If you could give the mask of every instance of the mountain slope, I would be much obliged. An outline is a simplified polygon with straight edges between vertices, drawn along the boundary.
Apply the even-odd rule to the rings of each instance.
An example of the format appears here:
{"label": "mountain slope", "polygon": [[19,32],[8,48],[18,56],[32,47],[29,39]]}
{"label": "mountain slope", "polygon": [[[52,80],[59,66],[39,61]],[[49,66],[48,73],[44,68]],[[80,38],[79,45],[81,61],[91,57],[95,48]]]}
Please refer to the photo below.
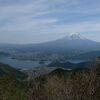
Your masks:
{"label": "mountain slope", "polygon": [[89,52],[83,53],[78,56],[80,59],[80,57],[83,58],[95,58],[99,56],[100,56],[100,51],[93,51]]}
{"label": "mountain slope", "polygon": [[53,62],[47,66],[50,67],[54,67],[58,68],[56,67],[61,68],[71,69],[82,68],[89,68],[90,66],[88,62],[77,63],[75,64],[76,63],[65,62],[61,62],[57,61],[59,62]]}
{"label": "mountain slope", "polygon": [[0,63],[0,77],[3,76],[7,76],[11,74],[18,78],[21,78],[22,79],[27,77],[28,76],[17,69],[14,68],[9,66],[9,65],[4,64]]}
{"label": "mountain slope", "polygon": [[9,56],[9,54],[4,52],[0,52],[0,57]]}
{"label": "mountain slope", "polygon": [[70,54],[68,53],[72,54],[72,53],[74,54],[78,52],[78,53],[82,53],[96,50],[100,50],[100,43],[90,40],[89,40],[85,38],[79,34],[78,33],[76,34],[71,34],[73,33],[70,34],[65,37],[64,38],[53,41],[52,41],[45,43],[35,44],[25,45],[21,47],[23,48],[19,48],[22,50],[31,51],[35,52],[33,51],[38,51],[42,53],[42,52],[45,53],[47,52],[52,54],[53,53],[59,53],[64,54],[62,53],[66,54],[64,53]]}

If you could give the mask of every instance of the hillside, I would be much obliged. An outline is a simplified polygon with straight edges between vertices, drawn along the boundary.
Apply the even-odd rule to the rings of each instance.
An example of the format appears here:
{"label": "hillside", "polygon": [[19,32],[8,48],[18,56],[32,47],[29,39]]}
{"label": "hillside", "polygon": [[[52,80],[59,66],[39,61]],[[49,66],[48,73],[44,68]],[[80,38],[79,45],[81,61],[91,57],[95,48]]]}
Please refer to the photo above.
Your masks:
{"label": "hillside", "polygon": [[0,57],[10,56],[9,55],[9,53],[1,52],[0,53]]}
{"label": "hillside", "polygon": [[77,56],[79,58],[91,58],[89,59],[94,58],[95,58],[99,56],[100,56],[100,51],[93,51],[89,52],[83,53]]}
{"label": "hillside", "polygon": [[56,67],[69,69],[84,68],[88,68],[89,67],[89,63],[88,62],[76,63],[65,62],[55,61],[57,62],[53,62],[47,66],[50,67]]}
{"label": "hillside", "polygon": [[19,78],[23,79],[27,77],[28,76],[17,69],[14,68],[9,66],[9,65],[4,64],[0,63],[0,77],[4,76],[13,75],[17,78]]}
{"label": "hillside", "polygon": [[[99,100],[100,98],[100,78],[98,72],[98,70],[92,69],[81,69],[67,70],[59,68],[58,68],[49,73],[44,75],[40,75],[39,77],[34,77],[34,75],[33,75],[27,80],[16,80],[16,77],[9,75],[2,74],[5,76],[0,77],[0,100],[3,100],[4,98],[8,98],[5,100],[82,100],[91,100],[92,97],[93,99],[94,100]],[[8,68],[7,66],[9,65],[0,64],[0,66],[2,66],[0,70],[5,73],[7,73],[8,72],[4,69],[9,70],[10,68],[10,72],[12,68],[10,67]],[[93,95],[91,94],[92,92],[93,94]],[[98,66],[100,67],[99,64]],[[4,68],[5,67],[7,68]],[[16,71],[15,72],[16,74]],[[93,90],[95,91],[92,91]]]}

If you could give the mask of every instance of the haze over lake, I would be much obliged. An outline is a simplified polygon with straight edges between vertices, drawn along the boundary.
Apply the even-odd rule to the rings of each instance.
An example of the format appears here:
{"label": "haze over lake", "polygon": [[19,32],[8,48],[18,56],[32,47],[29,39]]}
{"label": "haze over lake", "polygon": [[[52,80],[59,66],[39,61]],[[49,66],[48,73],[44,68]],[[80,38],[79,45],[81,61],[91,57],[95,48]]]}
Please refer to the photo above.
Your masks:
{"label": "haze over lake", "polygon": [[[39,64],[39,61],[28,61],[24,60],[26,61],[22,60],[19,60],[13,59],[10,57],[0,57],[0,62],[4,63],[16,68],[26,68],[37,67],[43,64]],[[49,64],[51,62],[49,61],[45,61],[45,65]]]}
{"label": "haze over lake", "polygon": [[[35,61],[25,60],[19,60],[13,59],[10,57],[0,57],[0,62],[6,64],[7,64],[13,67],[18,68],[26,68],[37,67],[50,64],[52,62],[50,61],[44,61],[44,64],[40,64],[39,61]],[[80,60],[76,59],[78,60],[68,60],[69,62],[76,63],[80,63],[86,61],[84,60]]]}

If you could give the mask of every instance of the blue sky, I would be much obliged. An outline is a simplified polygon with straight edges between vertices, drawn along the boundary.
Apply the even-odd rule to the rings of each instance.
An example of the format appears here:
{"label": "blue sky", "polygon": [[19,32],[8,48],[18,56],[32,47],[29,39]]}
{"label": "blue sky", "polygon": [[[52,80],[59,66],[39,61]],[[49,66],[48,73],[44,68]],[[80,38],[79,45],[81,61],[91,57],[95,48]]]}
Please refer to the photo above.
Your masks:
{"label": "blue sky", "polygon": [[100,42],[100,0],[0,0],[0,43],[36,43],[54,40],[58,38],[59,38],[63,37],[72,32],[76,32],[80,33],[84,36],[90,39]]}

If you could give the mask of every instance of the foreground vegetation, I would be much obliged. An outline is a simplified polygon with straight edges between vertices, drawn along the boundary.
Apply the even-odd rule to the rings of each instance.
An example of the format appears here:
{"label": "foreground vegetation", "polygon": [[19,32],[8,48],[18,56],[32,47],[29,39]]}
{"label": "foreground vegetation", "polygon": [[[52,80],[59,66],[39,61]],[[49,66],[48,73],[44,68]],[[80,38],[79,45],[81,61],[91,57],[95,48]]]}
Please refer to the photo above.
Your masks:
{"label": "foreground vegetation", "polygon": [[61,69],[57,69],[49,74],[38,77],[34,77],[34,75],[27,79],[26,81],[26,78],[22,79],[17,77],[11,73],[12,74],[2,75],[0,78],[0,100],[100,100],[100,70],[99,66],[100,66],[99,64],[95,66],[93,64],[91,69],[77,69],[69,71]]}

